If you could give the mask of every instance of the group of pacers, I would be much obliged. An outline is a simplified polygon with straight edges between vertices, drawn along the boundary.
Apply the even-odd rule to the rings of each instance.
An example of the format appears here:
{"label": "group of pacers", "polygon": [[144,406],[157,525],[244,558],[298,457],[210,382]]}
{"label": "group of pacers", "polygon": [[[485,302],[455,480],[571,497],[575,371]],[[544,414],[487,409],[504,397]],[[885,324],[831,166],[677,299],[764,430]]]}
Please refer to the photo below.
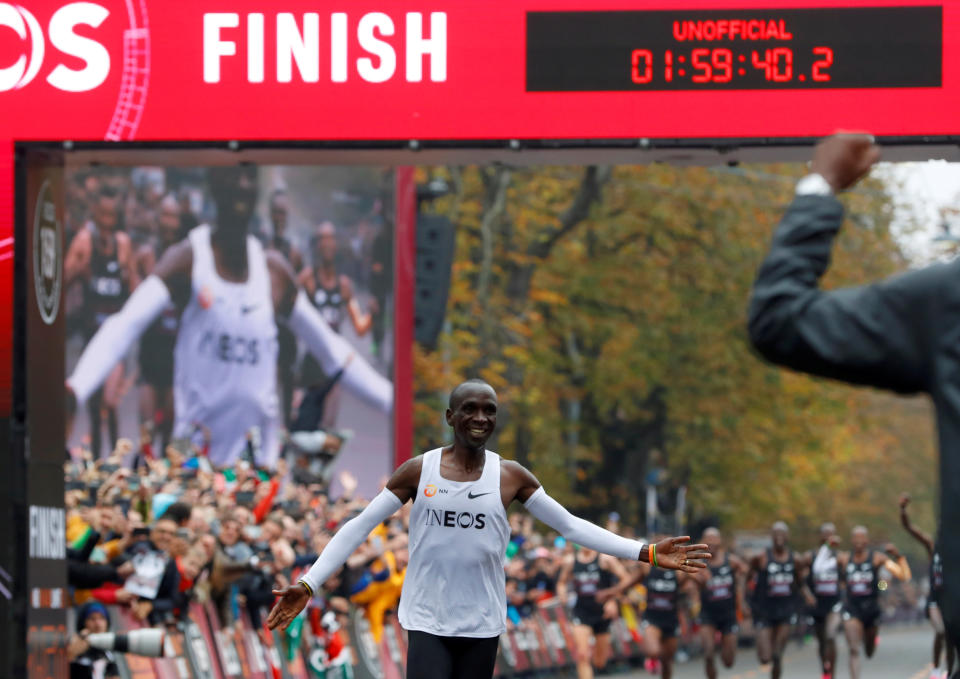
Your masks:
{"label": "group of pacers", "polygon": [[[647,590],[642,639],[649,669],[669,679],[678,647],[680,593],[700,601],[700,625],[706,676],[711,679],[718,677],[717,654],[726,668],[734,665],[741,614],[750,608],[760,663],[769,664],[772,678],[781,677],[784,650],[794,624],[803,615],[813,617],[824,679],[834,676],[837,658],[836,639],[842,630],[848,642],[851,679],[861,677],[861,654],[871,657],[875,651],[881,608],[879,603],[881,568],[900,581],[911,578],[909,564],[891,543],[883,552],[870,549],[867,529],[859,525],[852,530],[850,551],[837,550],[840,541],[832,522],[821,526],[819,547],[806,553],[795,552],[789,545],[788,527],[781,521],[772,526],[771,547],[747,560],[726,549],[719,529],[709,527],[701,537],[712,555],[705,569],[694,574],[662,569],[640,562],[630,574],[617,559],[585,548],[566,558],[558,579],[558,595],[565,601],[570,587],[578,595],[572,611],[578,679],[593,678],[594,668],[604,668],[611,654],[610,625],[618,614],[617,598],[641,582]],[[910,498],[901,498],[901,519],[907,531],[924,545],[930,556],[930,591],[926,613],[935,631],[933,679],[945,679],[953,664],[953,649],[945,647],[943,622],[937,604],[942,584],[942,564],[931,539],[911,525],[906,508]],[[947,657],[948,670],[939,669],[944,649]]]}

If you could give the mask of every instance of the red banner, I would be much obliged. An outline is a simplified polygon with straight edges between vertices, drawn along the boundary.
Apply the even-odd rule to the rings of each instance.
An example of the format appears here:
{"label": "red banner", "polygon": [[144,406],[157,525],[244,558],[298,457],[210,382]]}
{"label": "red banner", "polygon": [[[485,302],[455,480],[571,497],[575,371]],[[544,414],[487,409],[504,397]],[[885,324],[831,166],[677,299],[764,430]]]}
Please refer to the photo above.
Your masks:
{"label": "red banner", "polygon": [[[444,3],[437,0],[360,0],[344,4],[292,0],[276,3],[257,1],[98,0],[89,4],[63,0],[27,0],[22,6],[1,2],[0,90],[7,134],[12,139],[160,140],[209,139],[421,139],[778,137],[821,135],[841,126],[866,128],[883,135],[925,135],[958,133],[955,111],[960,103],[960,3],[949,1],[927,19],[909,14],[898,20],[920,32],[915,43],[942,41],[942,57],[910,43],[894,56],[895,45],[877,45],[896,19],[878,20],[875,11],[849,15],[834,9],[930,5],[925,0],[836,2],[831,0],[757,1],[691,0],[673,15],[675,4],[661,0],[607,0],[590,16],[572,18],[582,28],[616,25],[659,26],[656,33],[641,30],[643,44],[626,42],[627,52],[603,56],[603,43],[577,47],[576,35],[552,34],[567,25],[544,15],[585,9],[578,0],[536,0]],[[817,23],[852,21],[864,26],[863,49],[846,54],[845,42]],[[892,55],[909,75],[892,81],[890,72],[855,76],[870,70],[870,55],[879,64]],[[730,47],[735,67],[728,76],[724,54],[685,54],[687,45],[703,49]],[[767,55],[766,49],[791,50],[790,73],[780,53]],[[801,10],[832,8],[829,17]],[[663,46],[672,49],[669,73]]]}

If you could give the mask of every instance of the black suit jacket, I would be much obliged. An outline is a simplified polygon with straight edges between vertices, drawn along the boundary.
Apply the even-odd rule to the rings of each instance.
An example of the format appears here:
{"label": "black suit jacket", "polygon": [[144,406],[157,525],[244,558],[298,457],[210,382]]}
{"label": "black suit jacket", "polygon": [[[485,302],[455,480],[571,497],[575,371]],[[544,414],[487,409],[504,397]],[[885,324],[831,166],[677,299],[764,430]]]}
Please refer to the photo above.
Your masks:
{"label": "black suit jacket", "polygon": [[825,291],[819,289],[819,280],[828,268],[833,240],[843,221],[843,205],[833,196],[799,196],[792,202],[775,233],[771,249],[759,270],[749,307],[749,334],[754,347],[770,361],[801,371],[862,385],[868,385],[903,393],[928,393],[936,408],[940,455],[940,499],[939,542],[944,564],[945,587],[942,608],[952,642],[960,643],[960,261],[926,267],[860,287]]}

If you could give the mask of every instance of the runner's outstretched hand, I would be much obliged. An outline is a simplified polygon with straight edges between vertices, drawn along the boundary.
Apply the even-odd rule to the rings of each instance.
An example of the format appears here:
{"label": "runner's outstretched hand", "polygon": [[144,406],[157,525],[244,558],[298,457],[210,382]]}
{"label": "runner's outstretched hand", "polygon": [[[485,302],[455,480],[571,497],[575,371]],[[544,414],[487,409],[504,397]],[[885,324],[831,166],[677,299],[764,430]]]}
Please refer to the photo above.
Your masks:
{"label": "runner's outstretched hand", "polygon": [[270,612],[266,622],[268,629],[272,630],[278,628],[284,631],[293,619],[301,612],[311,598],[309,593],[303,585],[297,584],[278,590],[273,590],[273,594],[280,597]]}
{"label": "runner's outstretched hand", "polygon": [[706,567],[704,560],[711,559],[713,555],[709,552],[706,544],[698,544],[690,545],[684,544],[690,541],[690,536],[667,538],[655,543],[655,553],[657,564],[661,568],[693,573]]}

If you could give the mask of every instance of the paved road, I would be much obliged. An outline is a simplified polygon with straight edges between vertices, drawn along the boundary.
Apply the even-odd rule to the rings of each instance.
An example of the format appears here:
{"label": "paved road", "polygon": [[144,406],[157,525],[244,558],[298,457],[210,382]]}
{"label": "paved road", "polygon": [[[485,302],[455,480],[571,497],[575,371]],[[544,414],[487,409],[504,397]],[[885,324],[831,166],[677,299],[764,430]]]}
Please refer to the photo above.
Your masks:
{"label": "paved road", "polygon": [[[930,660],[932,637],[930,629],[924,625],[882,630],[875,657],[861,665],[861,679],[927,679],[930,675]],[[783,679],[814,679],[820,675],[815,642],[811,641],[801,648],[794,641],[789,644],[785,658]],[[719,672],[720,679],[761,679],[769,677],[769,669],[760,667],[753,648],[739,649],[734,669]],[[674,679],[699,679],[705,676],[702,661],[698,659],[675,667]],[[849,679],[848,658],[845,642],[841,642],[836,679]],[[644,672],[627,675],[630,679],[644,679],[652,676]]]}

